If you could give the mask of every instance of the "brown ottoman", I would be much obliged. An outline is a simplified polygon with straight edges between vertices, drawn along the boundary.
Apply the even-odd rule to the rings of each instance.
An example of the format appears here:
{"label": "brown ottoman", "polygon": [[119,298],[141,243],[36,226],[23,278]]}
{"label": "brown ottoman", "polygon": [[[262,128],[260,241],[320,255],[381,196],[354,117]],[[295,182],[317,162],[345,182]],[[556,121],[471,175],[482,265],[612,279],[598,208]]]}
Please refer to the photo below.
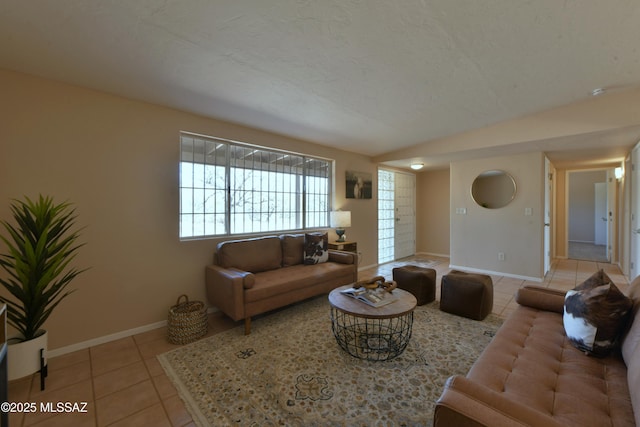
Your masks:
{"label": "brown ottoman", "polygon": [[417,301],[417,305],[423,305],[435,300],[436,288],[436,271],[433,269],[410,265],[393,268],[392,272],[394,280],[399,288],[408,291],[416,297]]}
{"label": "brown ottoman", "polygon": [[467,273],[454,270],[448,274],[443,276],[441,280],[441,292],[440,309],[446,312],[476,320],[482,320],[492,311],[493,303],[493,287],[491,277],[487,275]]}

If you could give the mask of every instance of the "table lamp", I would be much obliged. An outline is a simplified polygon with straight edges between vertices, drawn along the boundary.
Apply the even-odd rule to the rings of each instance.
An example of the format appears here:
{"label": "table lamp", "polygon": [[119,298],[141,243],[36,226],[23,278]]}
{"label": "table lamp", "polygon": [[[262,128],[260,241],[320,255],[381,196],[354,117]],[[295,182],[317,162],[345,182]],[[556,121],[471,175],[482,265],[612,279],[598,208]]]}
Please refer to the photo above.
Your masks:
{"label": "table lamp", "polygon": [[344,234],[345,232],[345,228],[351,226],[351,211],[342,211],[330,211],[330,226],[335,228],[335,231],[338,236],[337,242],[344,242],[345,238]]}

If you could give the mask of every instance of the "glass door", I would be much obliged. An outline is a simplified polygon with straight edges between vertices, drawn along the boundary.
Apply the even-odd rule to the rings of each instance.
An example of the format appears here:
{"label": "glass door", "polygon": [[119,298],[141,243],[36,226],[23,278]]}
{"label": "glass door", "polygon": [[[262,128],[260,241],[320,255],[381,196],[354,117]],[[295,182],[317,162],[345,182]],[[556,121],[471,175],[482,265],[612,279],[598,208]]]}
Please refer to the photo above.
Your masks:
{"label": "glass door", "polygon": [[393,172],[380,169],[378,172],[378,262],[379,264],[395,260],[395,204],[394,200],[395,188],[395,176]]}
{"label": "glass door", "polygon": [[415,175],[407,174],[380,169],[378,173],[378,262],[383,263],[413,255],[415,251]]}

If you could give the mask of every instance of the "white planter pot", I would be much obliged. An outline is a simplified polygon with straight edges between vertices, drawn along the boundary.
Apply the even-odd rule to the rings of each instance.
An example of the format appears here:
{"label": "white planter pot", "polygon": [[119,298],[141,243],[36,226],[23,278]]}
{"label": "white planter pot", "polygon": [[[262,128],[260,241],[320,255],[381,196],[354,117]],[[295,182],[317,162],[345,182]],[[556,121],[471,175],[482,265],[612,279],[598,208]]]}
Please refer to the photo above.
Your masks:
{"label": "white planter pot", "polygon": [[41,353],[40,349],[44,349],[45,365],[46,363],[46,355],[48,340],[48,331],[41,330],[42,334],[31,340],[18,342],[14,339],[10,339],[8,343],[7,361],[8,367],[8,377],[9,381],[27,376],[39,371],[41,365],[40,361]]}

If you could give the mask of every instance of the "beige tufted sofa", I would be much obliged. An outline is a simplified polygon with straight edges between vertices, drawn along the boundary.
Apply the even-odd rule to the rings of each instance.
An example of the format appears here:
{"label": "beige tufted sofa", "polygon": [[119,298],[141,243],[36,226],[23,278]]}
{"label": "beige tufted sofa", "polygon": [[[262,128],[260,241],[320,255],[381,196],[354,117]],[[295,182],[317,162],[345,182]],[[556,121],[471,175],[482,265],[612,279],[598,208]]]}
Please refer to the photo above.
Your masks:
{"label": "beige tufted sofa", "polygon": [[304,234],[288,234],[279,236],[271,236],[222,242],[218,244],[213,264],[206,267],[206,289],[209,302],[235,321],[245,319],[245,334],[249,334],[251,329],[251,317],[315,296],[329,292],[337,287],[357,282],[357,255],[349,252],[329,250],[329,258],[327,262],[313,265],[303,265]]}
{"label": "beige tufted sofa", "polygon": [[640,302],[640,277],[631,284],[627,294],[635,301],[629,330],[623,337],[621,350],[604,358],[587,356],[570,344],[565,334],[562,315],[564,300],[564,292],[533,286],[521,288],[516,297],[520,305],[501,327],[492,341],[465,377],[457,376],[449,378],[435,409],[434,426],[629,426],[640,425],[640,318],[638,314]]}

